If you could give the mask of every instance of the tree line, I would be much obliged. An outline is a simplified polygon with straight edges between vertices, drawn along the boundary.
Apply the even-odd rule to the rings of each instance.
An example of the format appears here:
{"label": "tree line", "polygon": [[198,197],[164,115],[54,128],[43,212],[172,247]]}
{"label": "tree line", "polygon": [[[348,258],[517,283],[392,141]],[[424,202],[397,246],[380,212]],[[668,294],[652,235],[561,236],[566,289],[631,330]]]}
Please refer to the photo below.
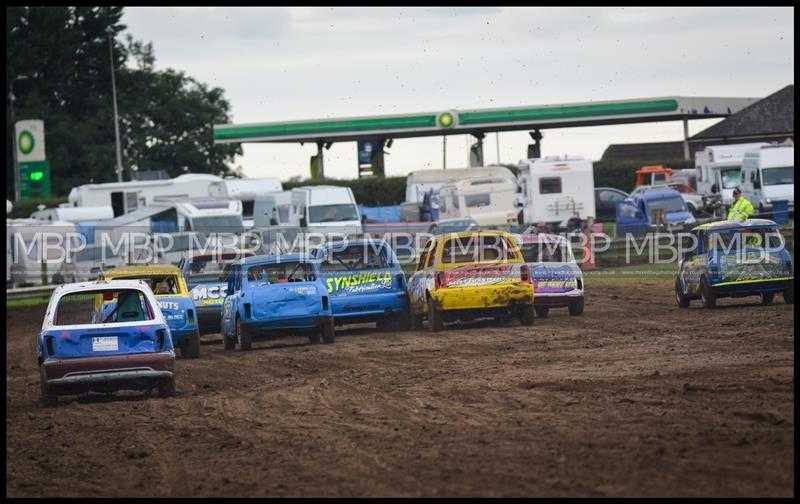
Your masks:
{"label": "tree line", "polygon": [[[99,183],[117,181],[110,56],[107,29],[111,27],[123,166],[128,181],[130,171],[164,170],[172,177],[188,172],[240,176],[240,170],[228,167],[236,155],[243,154],[239,144],[214,145],[212,124],[230,122],[230,105],[220,87],[211,87],[175,69],[156,70],[152,43],[136,40],[129,34],[122,36],[127,27],[121,23],[123,7],[7,7],[7,68],[6,97],[13,88],[15,121],[42,118],[45,128],[46,155],[50,163],[54,196],[65,196],[72,187],[90,182]],[[7,100],[6,193],[13,200],[13,143],[10,105]]]}

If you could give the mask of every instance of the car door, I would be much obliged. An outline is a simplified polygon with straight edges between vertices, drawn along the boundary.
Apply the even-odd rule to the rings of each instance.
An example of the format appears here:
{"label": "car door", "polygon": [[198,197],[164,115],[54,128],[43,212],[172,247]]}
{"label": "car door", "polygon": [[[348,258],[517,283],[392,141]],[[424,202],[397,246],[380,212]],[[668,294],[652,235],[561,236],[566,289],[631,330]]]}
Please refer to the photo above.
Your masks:
{"label": "car door", "polygon": [[240,265],[233,265],[229,274],[228,283],[222,309],[222,330],[224,334],[233,335],[235,331],[235,315],[238,309],[238,301],[239,293],[242,284],[241,279],[241,271],[242,269]]}
{"label": "car door", "polygon": [[410,302],[414,310],[418,313],[424,313],[427,305],[425,295],[428,283],[427,282],[428,277],[432,278],[432,260],[436,246],[437,239],[432,237],[424,247],[419,259],[415,273],[412,276],[408,283],[409,297]]}
{"label": "car door", "polygon": [[648,218],[634,200],[625,200],[616,204],[616,233],[617,237],[624,237],[627,233],[636,236],[642,236],[647,233],[648,227]]}

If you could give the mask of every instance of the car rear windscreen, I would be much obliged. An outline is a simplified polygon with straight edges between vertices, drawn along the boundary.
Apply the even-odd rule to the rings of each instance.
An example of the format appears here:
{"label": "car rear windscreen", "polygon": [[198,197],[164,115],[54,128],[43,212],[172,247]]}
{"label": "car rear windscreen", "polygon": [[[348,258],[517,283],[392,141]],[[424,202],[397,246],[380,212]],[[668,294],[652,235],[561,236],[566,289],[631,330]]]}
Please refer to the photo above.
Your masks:
{"label": "car rear windscreen", "polygon": [[385,254],[385,250],[372,244],[367,243],[363,245],[354,245],[343,247],[336,247],[328,250],[322,262],[321,269],[323,273],[332,272],[358,271],[363,270],[384,269],[389,267]]}
{"label": "car rear windscreen", "polygon": [[154,314],[143,292],[135,289],[110,289],[101,291],[77,292],[64,295],[60,300],[56,309],[53,321],[55,326],[136,322],[153,320]]}
{"label": "car rear windscreen", "polygon": [[251,266],[247,271],[248,281],[256,283],[263,282],[271,284],[297,282],[307,282],[316,280],[316,276],[313,265],[306,262],[292,261]]}

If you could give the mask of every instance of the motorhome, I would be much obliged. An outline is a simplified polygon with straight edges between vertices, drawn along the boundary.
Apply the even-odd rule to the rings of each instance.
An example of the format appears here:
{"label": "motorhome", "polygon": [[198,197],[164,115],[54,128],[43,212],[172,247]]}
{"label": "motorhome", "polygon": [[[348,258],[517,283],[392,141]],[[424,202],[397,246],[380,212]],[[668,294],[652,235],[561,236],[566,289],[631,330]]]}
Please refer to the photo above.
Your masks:
{"label": "motorhome", "polygon": [[292,190],[291,205],[289,216],[289,224],[311,231],[322,233],[339,233],[349,236],[362,235],[363,231],[360,214],[352,190],[348,187],[321,185],[317,186],[303,186]]}
{"label": "motorhome", "polygon": [[533,224],[543,221],[547,224],[559,223],[571,217],[577,211],[583,219],[596,216],[595,211],[594,179],[592,162],[579,156],[568,156],[564,155],[523,160],[519,161],[519,171],[518,178],[521,201],[520,224]]}
{"label": "motorhome", "polygon": [[255,201],[258,196],[279,193],[284,190],[281,183],[277,178],[267,177],[262,178],[226,178],[223,180],[211,183],[209,187],[209,195],[213,197],[220,197],[240,200],[242,203],[242,216],[245,228],[252,228],[254,225],[254,209]]}
{"label": "motorhome", "polygon": [[59,221],[77,223],[110,219],[114,217],[112,206],[86,207],[75,207],[67,205],[54,208],[49,208],[36,211],[31,214],[29,218],[51,221]]}
{"label": "motorhome", "polygon": [[410,172],[407,178],[406,187],[406,195],[405,199],[407,203],[421,203],[425,193],[432,189],[436,192],[439,188],[445,184],[457,181],[469,177],[483,176],[505,178],[516,182],[516,178],[512,172],[507,167],[501,166],[487,166],[485,167],[459,168],[444,169],[420,170]]}
{"label": "motorhome", "polygon": [[732,190],[741,183],[741,166],[746,152],[769,144],[763,143],[752,143],[709,146],[703,150],[695,153],[695,168],[697,172],[697,192],[701,194],[720,194],[722,198],[722,203],[729,207],[733,202]]}
{"label": "motorhome", "polygon": [[451,184],[443,185],[439,190],[439,214],[441,219],[449,219],[463,217],[469,217],[475,220],[479,226],[509,226],[517,223],[517,208],[515,204],[516,184],[507,178],[495,177],[471,177]]}
{"label": "motorhome", "polygon": [[97,184],[87,184],[75,187],[70,192],[68,198],[69,205],[77,207],[111,206],[114,218],[148,205],[157,197],[171,199],[205,197],[209,197],[209,188],[212,183],[223,181],[220,177],[209,174],[184,174],[172,179],[132,181]]}
{"label": "motorhome", "polygon": [[770,145],[751,150],[745,153],[742,163],[741,185],[743,194],[751,203],[759,215],[769,214],[775,201],[784,200],[788,202],[789,211],[793,213],[794,193],[794,145]]}

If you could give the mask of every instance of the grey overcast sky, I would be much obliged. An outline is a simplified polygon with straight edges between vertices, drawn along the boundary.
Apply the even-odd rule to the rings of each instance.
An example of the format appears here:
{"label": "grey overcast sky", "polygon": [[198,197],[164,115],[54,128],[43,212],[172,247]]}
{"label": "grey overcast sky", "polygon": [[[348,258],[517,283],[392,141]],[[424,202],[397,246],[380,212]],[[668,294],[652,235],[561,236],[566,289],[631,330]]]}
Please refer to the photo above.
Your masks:
{"label": "grey overcast sky", "polygon": [[[794,82],[794,9],[789,7],[635,8],[435,7],[307,7],[297,8],[127,7],[123,20],[133,38],[153,43],[157,68],[176,68],[207,84],[223,88],[232,106],[232,123],[244,123],[529,105],[668,96],[710,96],[763,97]],[[597,160],[610,143],[682,140],[682,122],[544,130],[543,155],[570,154]],[[307,177],[314,145],[243,144],[244,153],[233,165],[243,167],[245,176]],[[442,167],[442,138],[396,139],[386,158],[386,175],[406,175],[410,170]],[[325,153],[326,175],[337,178],[357,177],[356,144],[338,143]],[[530,139],[525,131],[499,134],[499,162],[516,163],[524,156]],[[451,135],[447,142],[447,167],[468,166],[468,137]],[[485,163],[497,162],[497,146],[494,133],[484,141]],[[691,135],[719,120],[690,121]]]}

